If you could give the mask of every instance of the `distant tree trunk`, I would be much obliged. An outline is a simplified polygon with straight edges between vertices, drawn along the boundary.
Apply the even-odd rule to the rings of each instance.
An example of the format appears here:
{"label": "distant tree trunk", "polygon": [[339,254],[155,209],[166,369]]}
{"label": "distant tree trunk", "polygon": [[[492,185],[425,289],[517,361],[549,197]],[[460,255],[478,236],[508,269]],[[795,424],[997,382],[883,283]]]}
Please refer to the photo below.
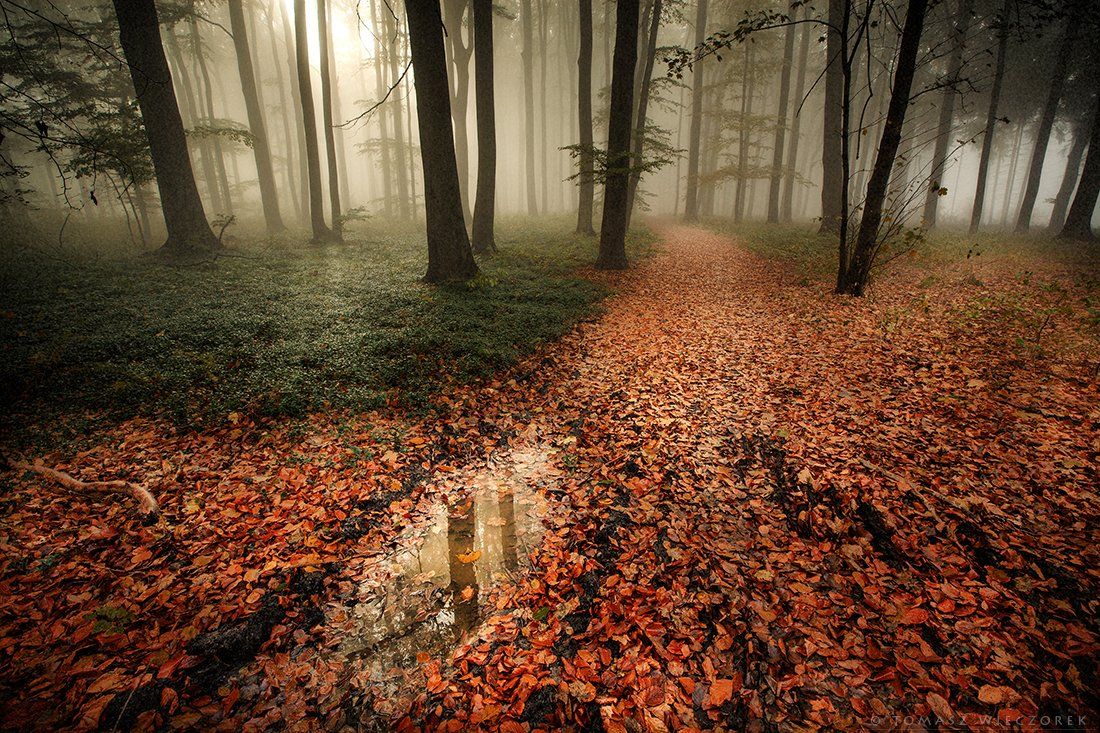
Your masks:
{"label": "distant tree trunk", "polygon": [[285,2],[276,2],[280,9],[284,44],[287,55],[287,67],[290,81],[291,97],[295,111],[294,115],[296,135],[298,140],[297,155],[297,173],[301,188],[299,207],[303,219],[308,218],[310,209],[309,200],[307,150],[305,123],[300,112],[302,108],[302,99],[297,81],[297,56],[294,30],[288,16]]}
{"label": "distant tree trunk", "polygon": [[[703,95],[704,91],[703,63],[700,58],[694,62],[692,72],[692,104],[689,139],[684,220],[690,222],[698,220],[699,175]],[[698,48],[706,38],[706,29],[708,0],[697,0],[695,27],[695,47]]]}
{"label": "distant tree trunk", "polygon": [[478,151],[477,185],[472,227],[472,247],[476,253],[491,253],[496,251],[494,228],[495,207],[496,151],[495,103],[494,80],[493,0],[473,0],[473,45],[475,53],[475,81]]}
{"label": "distant tree trunk", "polygon": [[207,221],[194,177],[188,152],[185,131],[172,84],[171,76],[160,37],[158,16],[153,0],[113,0],[120,31],[120,41],[130,72],[142,116],[160,196],[167,233],[164,249],[171,254],[217,247],[217,241]]}
{"label": "distant tree trunk", "polygon": [[294,0],[294,16],[296,63],[299,92],[301,101],[301,113],[305,135],[309,198],[309,210],[313,241],[317,243],[333,240],[333,235],[324,220],[322,184],[318,141],[316,131],[316,117],[310,73],[306,10],[306,0]]}
{"label": "distant tree trunk", "polygon": [[[167,49],[179,75],[178,84],[183,93],[180,100],[182,117],[193,126],[201,119],[202,115],[194,96],[193,86],[189,71],[176,38],[174,29],[170,27],[167,31]],[[207,193],[208,202],[216,211],[224,209],[221,194],[221,190],[217,180],[213,155],[209,140],[200,138],[195,145],[197,149],[202,170],[202,180]]]}
{"label": "distant tree trunk", "polygon": [[1002,226],[1007,226],[1011,214],[1012,202],[1012,196],[1014,192],[1017,175],[1017,170],[1026,126],[1022,121],[1017,124],[1017,131],[1015,141],[1011,148],[1011,153],[1003,200],[1001,219]]}
{"label": "distant tree trunk", "polygon": [[842,205],[843,193],[848,184],[844,169],[843,150],[846,134],[843,118],[846,112],[844,68],[847,40],[841,37],[847,28],[849,11],[848,0],[828,0],[828,18],[829,26],[826,36],[826,58],[824,116],[822,159],[822,183],[821,198],[822,208],[821,233],[839,233],[847,216]]}
{"label": "distant tree trunk", "polygon": [[[385,110],[379,110],[377,116],[379,128],[379,166],[381,170],[383,182],[383,211],[387,217],[392,216],[393,212],[393,203],[392,160],[393,156],[392,143],[388,128],[388,118]],[[386,86],[385,75],[385,63],[382,50],[377,43],[373,50],[373,63],[375,71],[375,95],[378,100],[382,99],[385,93]],[[377,0],[371,0],[370,7],[372,27],[381,27],[378,17]]]}
{"label": "distant tree trunk", "polygon": [[749,152],[749,126],[752,113],[752,100],[753,96],[752,77],[752,45],[748,43],[743,43],[745,58],[743,70],[740,109],[740,120],[738,134],[738,152],[737,175],[735,182],[734,213],[734,220],[739,223],[744,216],[747,169],[747,160]]}
{"label": "distant tree trunk", "polygon": [[594,204],[593,158],[592,151],[594,140],[592,110],[592,69],[593,45],[592,0],[579,0],[579,13],[580,47],[578,55],[579,89],[578,114],[580,146],[579,165],[579,194],[576,233],[588,236],[595,236],[595,231],[592,224]]}
{"label": "distant tree trunk", "polygon": [[1075,194],[1059,236],[1061,238],[1094,241],[1096,238],[1091,229],[1091,223],[1100,195],[1100,94],[1096,98],[1095,110],[1092,117],[1091,131],[1087,156]]}
{"label": "distant tree trunk", "polygon": [[1007,26],[1012,0],[1005,0],[1000,19],[1006,26],[999,31],[998,44],[994,75],[986,117],[974,199],[970,225],[970,233],[975,233],[980,227],[987,187],[989,163],[993,148],[997,112],[1001,97],[1006,61],[1006,52],[1009,33]]}
{"label": "distant tree trunk", "polygon": [[654,0],[651,10],[650,25],[648,32],[644,60],[640,72],[641,76],[638,91],[637,109],[632,144],[632,168],[629,181],[627,209],[627,227],[629,228],[634,208],[635,198],[642,174],[641,170],[644,158],[644,148],[649,100],[656,49],[657,36],[659,32],[662,7],[662,0]]}
{"label": "distant tree trunk", "polygon": [[328,22],[327,0],[316,0],[317,17],[319,41],[319,59],[322,99],[322,120],[326,145],[328,180],[333,238],[342,242],[342,213],[340,193],[339,164],[337,153],[334,127],[330,60],[331,56]]}
{"label": "distant tree trunk", "polygon": [[1086,147],[1088,142],[1086,132],[1090,128],[1089,121],[1086,120],[1074,126],[1072,143],[1068,153],[1066,167],[1060,187],[1054,199],[1051,219],[1048,227],[1051,232],[1060,232],[1065,222],[1066,213],[1076,187]]}
{"label": "distant tree trunk", "polygon": [[1075,11],[1081,3],[1076,2],[1070,13],[1048,85],[1048,94],[1037,131],[1025,187],[1015,228],[1016,233],[1023,233],[1028,231],[1033,210],[1037,197],[1050,133],[1054,123],[1068,70],[1068,66],[1082,23],[1081,14]]}
{"label": "distant tree trunk", "polygon": [[467,120],[470,80],[470,59],[475,46],[469,39],[463,44],[463,24],[469,0],[444,0],[443,5],[446,32],[446,47],[454,72],[453,93],[451,97],[452,114],[455,130],[456,156],[462,197],[464,217],[470,221],[469,186],[469,153]]}
{"label": "distant tree trunk", "polygon": [[974,5],[974,0],[960,0],[957,19],[954,25],[954,44],[949,62],[947,83],[943,90],[932,163],[929,175],[929,185],[926,193],[923,212],[923,225],[927,228],[936,227],[938,205],[940,198],[941,178],[945,168],[949,145],[953,139],[951,134],[957,88],[962,67],[967,35]]}
{"label": "distant tree trunk", "polygon": [[278,233],[285,229],[280,213],[278,197],[268,138],[254,72],[243,7],[242,0],[229,0],[228,5],[239,74],[251,133],[253,138],[253,150],[266,225],[268,233]]}
{"label": "distant tree trunk", "polygon": [[637,54],[639,7],[639,0],[618,0],[616,10],[616,30],[609,124],[609,134],[603,216],[600,234],[600,247],[596,266],[601,269],[626,269],[627,263],[625,248],[628,214],[627,206],[631,153],[631,120],[633,108],[633,80]]}
{"label": "distant tree trunk", "polygon": [[521,0],[520,9],[522,32],[522,54],[525,117],[524,116],[525,156],[525,168],[528,214],[533,216],[539,214],[536,193],[535,153],[534,142],[534,90],[533,73],[532,4],[531,0]]}
{"label": "distant tree trunk", "polygon": [[538,118],[540,131],[539,161],[540,179],[541,207],[544,214],[549,211],[548,199],[549,177],[547,162],[548,141],[547,136],[547,123],[548,115],[546,99],[547,80],[546,76],[548,61],[547,26],[547,13],[546,6],[547,0],[538,0],[539,68],[540,78],[537,87],[539,91],[539,114]]}
{"label": "distant tree trunk", "polygon": [[[350,194],[350,184],[348,175],[346,151],[346,136],[344,127],[335,126],[334,130],[337,154],[341,201],[343,206],[350,206],[352,202]],[[331,81],[332,115],[338,126],[343,122],[341,97],[340,93],[341,81],[336,71],[337,67],[335,56],[335,45],[331,41],[328,45],[327,61],[330,71],[333,76]],[[332,4],[327,4],[326,27],[331,29],[333,21],[333,8]]]}
{"label": "distant tree trunk", "polygon": [[468,279],[478,272],[463,219],[450,106],[450,98],[443,38],[443,24],[438,0],[406,0],[405,4],[414,73],[423,175],[428,249],[428,268],[424,280],[432,283],[455,279]]}
{"label": "distant tree trunk", "polygon": [[[205,57],[201,36],[198,30],[197,18],[193,14],[190,18],[191,33],[193,44],[194,58],[199,71],[203,98],[205,102],[205,115],[210,125],[217,125],[217,117],[215,112],[211,79]],[[233,213],[232,199],[225,166],[225,159],[219,135],[213,135],[211,144],[216,173],[226,213]]]}
{"label": "distant tree trunk", "polygon": [[901,134],[910,97],[928,0],[910,0],[903,29],[889,107],[864,203],[864,209],[848,269],[839,279],[837,292],[858,296],[863,295],[880,242],[879,231],[892,168],[901,140]]}
{"label": "distant tree trunk", "polygon": [[[391,99],[391,120],[394,138],[394,171],[396,178],[399,213],[402,219],[409,219],[415,215],[415,185],[410,186],[409,173],[406,167],[406,137],[409,142],[408,149],[412,148],[412,136],[406,136],[404,103],[400,94],[392,94]],[[399,43],[395,41],[386,44],[390,68],[390,84],[396,88],[400,77]],[[380,10],[387,38],[396,39],[398,34],[397,23],[388,5],[385,10]]]}
{"label": "distant tree trunk", "polygon": [[[801,108],[805,86],[808,52],[811,33],[811,23],[804,23],[801,32],[799,58],[797,66],[798,70],[793,98],[797,105],[792,122],[789,150],[787,156],[787,162],[783,187],[780,217],[782,222],[790,222],[792,218],[792,206],[794,186],[797,173],[798,150],[800,140]],[[804,12],[804,18],[808,18],[809,12],[808,7]]]}
{"label": "distant tree trunk", "polygon": [[773,155],[771,176],[769,190],[767,222],[777,224],[780,220],[780,194],[783,169],[785,137],[787,126],[787,113],[790,91],[791,72],[793,60],[795,25],[787,25],[785,33],[784,55],[781,73],[776,131],[773,146]]}
{"label": "distant tree trunk", "polygon": [[[282,139],[285,149],[285,163],[284,168],[292,202],[296,217],[300,220],[302,216],[301,200],[298,191],[299,178],[296,174],[296,142],[291,133],[292,124],[284,74],[277,47],[273,10],[269,7],[267,11],[268,27],[268,37],[279,94],[280,115],[283,135]],[[294,123],[294,128],[297,133],[298,126]]]}

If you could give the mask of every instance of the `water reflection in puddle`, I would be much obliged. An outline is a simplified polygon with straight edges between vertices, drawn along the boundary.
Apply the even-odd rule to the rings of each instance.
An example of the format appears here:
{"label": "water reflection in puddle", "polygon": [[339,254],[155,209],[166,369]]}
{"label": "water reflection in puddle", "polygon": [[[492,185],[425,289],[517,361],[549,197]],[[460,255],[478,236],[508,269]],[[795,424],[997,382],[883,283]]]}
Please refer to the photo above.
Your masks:
{"label": "water reflection in puddle", "polygon": [[445,654],[479,624],[481,598],[494,586],[526,566],[528,552],[541,538],[546,506],[536,487],[545,479],[548,457],[542,448],[508,451],[475,474],[455,478],[469,489],[462,500],[434,508],[426,528],[389,559],[380,577],[363,585],[364,600],[353,609],[353,631],[343,645],[344,654],[363,666],[369,680],[380,681],[394,672],[416,667],[418,654],[425,653],[437,659]]}

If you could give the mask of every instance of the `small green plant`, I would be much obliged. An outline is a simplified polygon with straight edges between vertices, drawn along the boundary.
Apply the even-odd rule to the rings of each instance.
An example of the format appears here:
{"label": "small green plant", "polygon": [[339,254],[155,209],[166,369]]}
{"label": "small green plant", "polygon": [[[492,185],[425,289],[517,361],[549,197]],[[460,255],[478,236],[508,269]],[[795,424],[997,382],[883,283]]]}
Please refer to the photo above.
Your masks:
{"label": "small green plant", "polygon": [[94,620],[93,631],[97,633],[121,633],[132,623],[134,616],[132,612],[126,609],[114,606],[104,605],[91,612],[88,616],[89,620]]}

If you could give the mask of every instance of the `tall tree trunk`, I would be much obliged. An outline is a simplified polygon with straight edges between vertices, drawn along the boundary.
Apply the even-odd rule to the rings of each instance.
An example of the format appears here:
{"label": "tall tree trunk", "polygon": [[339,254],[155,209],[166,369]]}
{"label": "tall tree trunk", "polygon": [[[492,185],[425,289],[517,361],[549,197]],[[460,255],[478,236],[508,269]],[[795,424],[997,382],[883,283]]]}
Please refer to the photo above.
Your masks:
{"label": "tall tree trunk", "polygon": [[928,187],[925,198],[923,213],[923,223],[926,228],[936,227],[938,204],[940,199],[941,181],[945,168],[948,151],[952,138],[951,134],[955,102],[969,26],[974,6],[974,0],[960,0],[957,19],[953,29],[955,37],[948,68],[948,80],[943,92]]}
{"label": "tall tree trunk", "polygon": [[477,183],[472,228],[472,247],[476,253],[491,253],[496,251],[494,231],[496,176],[496,138],[494,77],[493,0],[473,0],[473,45],[475,53],[475,81],[478,153]]}
{"label": "tall tree trunk", "polygon": [[297,152],[297,173],[301,186],[299,205],[302,214],[301,219],[309,218],[309,202],[307,148],[304,121],[300,113],[302,102],[299,85],[297,81],[297,56],[294,30],[288,15],[285,2],[276,2],[280,9],[289,78],[289,85],[293,104],[296,133],[298,141]]}
{"label": "tall tree trunk", "polygon": [[[394,139],[394,154],[399,213],[403,221],[415,216],[415,205],[413,201],[415,186],[410,187],[406,158],[406,132],[403,127],[405,113],[402,95],[396,93],[391,96],[391,117]],[[396,90],[400,76],[399,61],[399,45],[397,22],[393,17],[391,9],[387,8],[380,11],[382,17],[387,38],[391,40],[385,44],[388,51],[390,70],[390,83]],[[410,150],[412,146],[412,137],[408,137]]]}
{"label": "tall tree trunk", "polygon": [[593,43],[592,0],[579,0],[579,15],[580,47],[578,55],[578,66],[579,94],[578,107],[579,139],[581,148],[579,156],[579,195],[576,234],[595,236],[595,231],[592,223],[594,203],[593,152],[594,141],[592,111],[592,71]]}
{"label": "tall tree trunk", "polygon": [[[787,162],[783,187],[780,215],[781,221],[789,223],[792,219],[792,206],[794,186],[797,173],[798,151],[800,139],[800,130],[802,117],[801,109],[805,87],[807,61],[811,30],[811,24],[807,22],[802,26],[799,53],[798,68],[793,99],[797,105],[793,118],[790,134],[790,143],[787,155]],[[808,6],[804,13],[804,19],[808,19],[809,11]]]}
{"label": "tall tree trunk", "polygon": [[[350,194],[350,183],[348,174],[346,150],[346,132],[343,127],[337,126],[344,122],[342,115],[342,105],[340,92],[341,86],[341,80],[337,72],[337,66],[335,56],[335,45],[331,41],[328,45],[327,61],[330,72],[333,76],[331,80],[332,115],[337,125],[334,129],[338,164],[337,168],[342,206],[350,207],[352,202]],[[333,4],[327,4],[326,20],[328,29],[333,27]]]}
{"label": "tall tree trunk", "polygon": [[1091,229],[1091,223],[1100,195],[1100,94],[1098,94],[1092,119],[1090,139],[1087,156],[1075,194],[1059,236],[1061,238],[1094,241],[1096,238]]}
{"label": "tall tree trunk", "polygon": [[783,62],[781,72],[776,132],[774,138],[772,167],[769,191],[767,219],[768,223],[778,223],[780,219],[780,198],[783,169],[785,137],[787,126],[787,111],[789,98],[794,45],[795,27],[792,23],[786,29]]}
{"label": "tall tree trunk", "polygon": [[1090,127],[1089,121],[1087,120],[1074,126],[1073,133],[1073,140],[1067,156],[1067,164],[1059,190],[1055,196],[1051,219],[1048,227],[1051,232],[1060,232],[1065,222],[1066,213],[1074,191],[1076,187],[1086,147],[1088,143],[1086,132]]}
{"label": "tall tree trunk", "polygon": [[319,150],[316,129],[316,117],[310,73],[306,10],[306,0],[294,0],[294,21],[296,66],[306,147],[306,158],[308,175],[309,209],[313,242],[318,243],[333,240],[333,235],[324,220],[322,183]]}
{"label": "tall tree trunk", "polygon": [[1002,91],[1006,62],[1006,54],[1009,31],[1007,27],[1012,0],[1005,0],[999,21],[1006,26],[1000,29],[994,75],[986,117],[975,192],[969,232],[974,234],[980,227],[985,202],[989,163],[993,148],[997,113]]}
{"label": "tall tree trunk", "polygon": [[1025,187],[1015,228],[1016,233],[1023,233],[1028,231],[1033,210],[1037,197],[1050,133],[1054,123],[1068,70],[1068,66],[1082,23],[1079,13],[1074,11],[1080,6],[1080,2],[1075,2],[1067,20],[1066,28],[1060,44],[1048,86],[1048,94],[1037,131]]}
{"label": "tall tree trunk", "polygon": [[438,0],[406,0],[405,4],[414,73],[423,175],[428,251],[428,267],[424,279],[429,282],[471,278],[478,273],[463,218],[456,160],[443,36],[443,24]]}
{"label": "tall tree trunk", "polygon": [[247,32],[242,0],[228,0],[229,13],[238,68],[250,129],[253,139],[253,150],[266,226],[268,233],[279,233],[285,229],[280,212],[274,170],[271,159],[269,143],[253,67],[249,40]]}
{"label": "tall tree trunk", "polygon": [[[182,116],[193,128],[203,116],[195,98],[190,73],[177,41],[174,28],[168,28],[167,33],[167,49],[179,75],[179,87],[182,91]],[[216,174],[213,153],[208,139],[200,138],[196,144],[202,169],[202,177],[209,204],[217,211],[222,210],[224,206]]]}
{"label": "tall tree trunk", "polygon": [[849,11],[848,0],[828,0],[828,16],[829,26],[826,36],[826,60],[823,143],[822,152],[822,186],[821,193],[822,217],[820,229],[822,233],[839,233],[847,216],[847,212],[842,211],[842,198],[848,183],[844,169],[843,152],[846,134],[843,123],[846,107],[844,90],[845,84],[843,64],[848,40],[842,37],[847,30]]}
{"label": "tall tree trunk", "polygon": [[843,278],[843,286],[837,291],[860,297],[864,292],[875,256],[880,245],[879,232],[891,171],[901,140],[901,135],[912,86],[928,0],[910,0],[903,29],[891,97],[883,132],[865,197],[864,208],[848,271]]}
{"label": "tall tree trunk", "polygon": [[533,216],[538,214],[538,205],[536,195],[534,112],[533,54],[532,23],[532,0],[521,0],[520,7],[522,38],[522,56],[524,95],[524,104],[525,168],[528,214]]}
{"label": "tall tree trunk", "polygon": [[547,135],[547,121],[548,117],[546,97],[547,81],[547,68],[549,51],[547,41],[547,0],[538,0],[539,70],[540,77],[538,86],[539,96],[539,138],[540,142],[539,157],[541,208],[544,213],[549,211],[548,193],[549,185],[549,174],[547,163],[548,140]]}
{"label": "tall tree trunk", "polygon": [[738,134],[738,152],[737,175],[735,185],[734,221],[739,222],[743,219],[745,204],[745,194],[747,183],[747,160],[749,152],[749,128],[752,111],[752,96],[753,98],[751,44],[744,42],[744,63],[742,79],[740,118]]}
{"label": "tall tree trunk", "polygon": [[464,216],[466,220],[470,221],[469,186],[468,105],[470,81],[470,58],[473,51],[473,44],[469,39],[463,44],[463,24],[469,0],[446,0],[443,4],[446,33],[446,47],[454,74],[453,92],[451,98],[452,115],[455,129],[456,159],[461,189]]}
{"label": "tall tree trunk", "polygon": [[629,227],[633,212],[636,193],[641,179],[649,98],[656,50],[657,37],[659,32],[662,6],[662,0],[654,0],[651,10],[650,25],[648,32],[644,60],[641,70],[640,84],[637,85],[638,93],[637,107],[632,144],[632,167],[629,184],[627,210],[628,210],[627,225]]}
{"label": "tall tree trunk", "polygon": [[[203,99],[205,103],[205,115],[210,125],[217,125],[217,118],[213,101],[214,97],[210,74],[203,49],[203,45],[197,22],[197,17],[193,14],[190,18],[190,27],[195,61],[198,68],[201,85]],[[225,159],[220,138],[216,133],[212,138],[213,159],[226,214],[233,212],[232,199],[225,166]]]}
{"label": "tall tree trunk", "polygon": [[160,37],[158,16],[153,0],[113,0],[120,31],[120,42],[129,67],[144,125],[161,201],[167,233],[164,249],[171,253],[216,247],[217,241],[207,221],[194,177],[188,152],[185,131],[173,88],[171,76]]}
{"label": "tall tree trunk", "polygon": [[[392,167],[393,156],[392,144],[388,129],[388,118],[385,109],[379,109],[377,115],[379,130],[379,166],[381,170],[383,182],[383,211],[388,218],[393,215],[393,174]],[[375,44],[373,51],[373,63],[375,71],[375,95],[378,101],[383,98],[387,84],[385,78],[385,64],[383,54],[379,44]],[[371,0],[370,7],[372,27],[380,27],[377,8],[378,0]]]}
{"label": "tall tree trunk", "polygon": [[322,101],[322,117],[326,147],[331,220],[333,237],[338,241],[342,241],[342,213],[340,193],[339,168],[335,136],[336,131],[333,116],[332,87],[331,79],[332,69],[330,65],[331,56],[328,25],[327,0],[316,0],[317,17],[319,41],[319,59]]}
{"label": "tall tree trunk", "polygon": [[274,15],[273,11],[269,6],[266,10],[268,25],[268,37],[279,94],[280,115],[282,130],[282,140],[286,156],[284,168],[290,195],[297,219],[301,221],[303,213],[299,193],[299,178],[296,174],[296,150],[298,149],[296,137],[292,137],[291,131],[292,123],[296,132],[298,128],[291,120],[291,106],[288,100],[286,85],[276,39]]}
{"label": "tall tree trunk", "polygon": [[625,242],[628,214],[627,205],[631,152],[631,121],[633,106],[633,81],[637,52],[639,9],[639,0],[618,0],[616,10],[616,30],[609,124],[609,133],[603,215],[600,233],[600,247],[596,266],[601,269],[625,269],[627,265]]}
{"label": "tall tree trunk", "polygon": [[[692,105],[689,138],[684,220],[690,222],[698,220],[699,174],[703,95],[704,89],[703,63],[700,58],[694,62],[692,72]],[[706,29],[708,0],[697,0],[695,24],[695,48],[699,48],[706,38]]]}

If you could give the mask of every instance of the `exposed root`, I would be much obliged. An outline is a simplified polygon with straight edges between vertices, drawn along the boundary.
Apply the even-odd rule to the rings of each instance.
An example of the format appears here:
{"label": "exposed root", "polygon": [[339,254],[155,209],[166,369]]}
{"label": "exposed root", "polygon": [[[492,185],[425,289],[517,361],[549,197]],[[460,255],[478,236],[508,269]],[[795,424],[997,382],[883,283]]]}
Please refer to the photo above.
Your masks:
{"label": "exposed root", "polygon": [[7,459],[5,462],[12,468],[26,470],[47,477],[68,490],[79,493],[124,494],[136,500],[141,507],[146,520],[160,518],[161,512],[158,503],[149,491],[142,487],[124,480],[91,481],[87,482],[75,478],[68,473],[47,467],[39,461],[32,463]]}

